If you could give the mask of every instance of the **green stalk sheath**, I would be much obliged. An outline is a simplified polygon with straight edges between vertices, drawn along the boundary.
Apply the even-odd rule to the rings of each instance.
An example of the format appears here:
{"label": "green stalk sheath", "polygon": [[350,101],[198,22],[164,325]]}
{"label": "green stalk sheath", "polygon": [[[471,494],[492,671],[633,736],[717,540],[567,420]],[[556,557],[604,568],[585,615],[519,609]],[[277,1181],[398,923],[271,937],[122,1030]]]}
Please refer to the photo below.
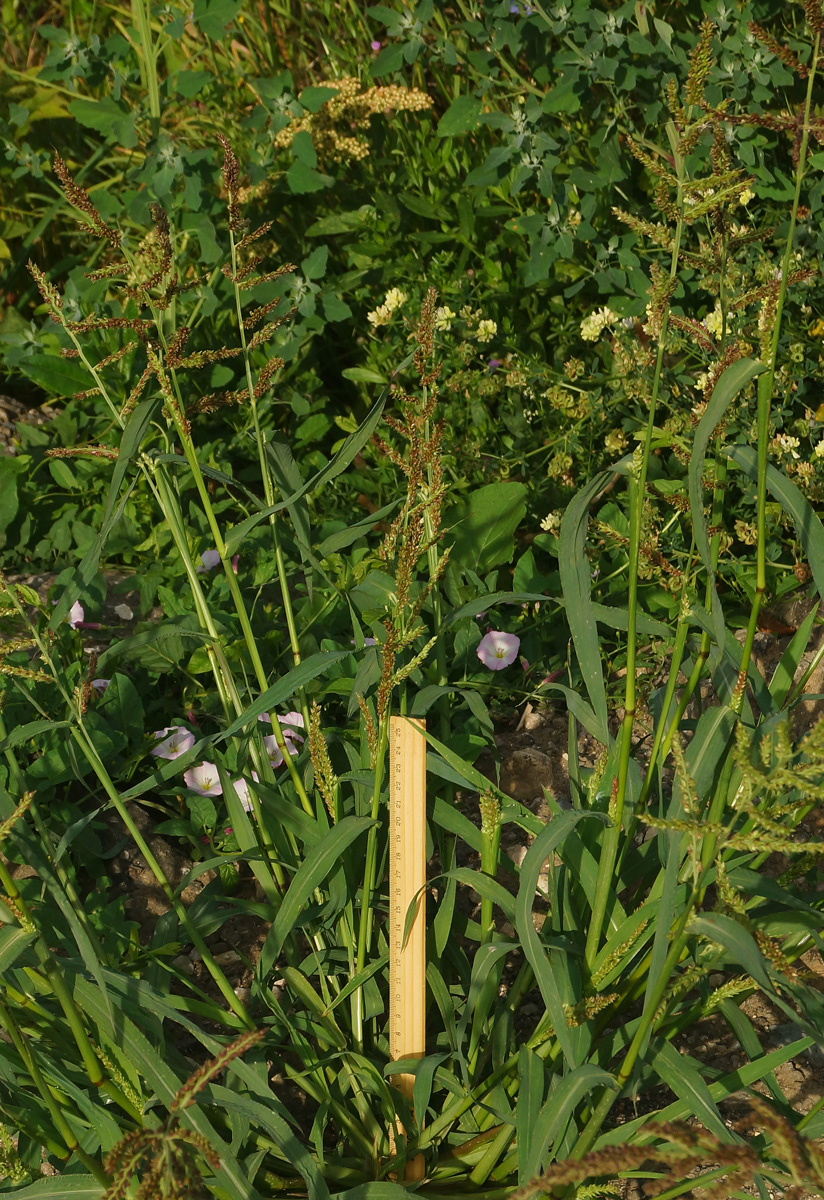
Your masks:
{"label": "green stalk sheath", "polygon": [[[649,412],[636,479],[630,478],[631,521],[628,579],[628,618],[626,684],[617,785],[614,801],[611,805],[611,823],[606,832],[601,852],[595,898],[585,951],[585,958],[590,969],[598,952],[622,828],[636,707],[635,679],[637,644],[638,574],[647,473],[655,422],[656,407],[662,378],[669,310],[667,305],[662,318]],[[669,279],[676,279],[683,228],[683,197],[679,186],[678,206],[679,216],[675,229]],[[673,151],[679,183],[683,182],[684,162],[673,144]],[[673,141],[676,134],[667,127]]]}
{"label": "green stalk sheath", "polygon": [[[235,281],[234,289],[238,326],[248,390],[266,506],[272,508],[275,503],[275,490],[265,448],[265,436],[261,428],[244,322],[239,287]],[[275,552],[276,566],[279,581],[284,614],[294,663],[297,667],[301,661],[299,639],[288,584],[288,579],[278,531],[278,514],[272,513],[269,518]],[[230,230],[230,244],[233,276],[238,272],[237,249],[234,232]],[[299,691],[301,709],[307,730],[309,726],[309,713],[305,690],[302,686]]]}
{"label": "green stalk sheath", "polygon": [[[368,831],[357,948],[356,974],[360,974],[365,968],[366,960],[371,941],[373,917],[372,894],[376,885],[378,827],[375,823]],[[375,771],[375,776],[370,814],[373,821],[377,821],[380,808],[380,799],[383,776],[383,767],[387,749],[389,732],[388,719],[380,726]],[[358,987],[353,996],[356,1000],[354,1033],[357,1048],[362,1048],[363,1028],[363,1003],[362,988]]]}
{"label": "green stalk sheath", "polygon": [[739,712],[743,701],[743,690],[749,666],[757,624],[757,616],[767,588],[766,572],[766,484],[771,397],[773,392],[782,317],[809,141],[809,127],[814,83],[821,45],[821,34],[816,34],[810,62],[803,116],[802,135],[798,154],[792,210],[781,270],[781,281],[768,356],[767,371],[758,378],[757,391],[758,402],[757,419],[758,444],[757,451],[757,509],[756,592],[743,648],[738,688],[732,707]]}
{"label": "green stalk sheath", "polygon": [[669,983],[670,978],[678,963],[688,938],[688,926],[694,910],[703,894],[695,891],[687,904],[676,928],[670,948],[660,974],[653,989],[650,1002],[643,1015],[617,1075],[615,1088],[605,1088],[571,1153],[572,1158],[581,1159],[590,1150],[609,1112],[618,1098],[631,1075],[643,1046],[651,1029]]}

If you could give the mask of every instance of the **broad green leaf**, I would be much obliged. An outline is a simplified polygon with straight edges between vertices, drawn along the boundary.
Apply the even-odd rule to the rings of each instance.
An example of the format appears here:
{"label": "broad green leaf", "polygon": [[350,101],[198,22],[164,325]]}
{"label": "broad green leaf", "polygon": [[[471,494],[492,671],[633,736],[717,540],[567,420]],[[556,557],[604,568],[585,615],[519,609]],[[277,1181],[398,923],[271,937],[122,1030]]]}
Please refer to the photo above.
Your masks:
{"label": "broad green leaf", "polygon": [[104,694],[100,707],[114,727],[126,735],[132,743],[139,741],[143,734],[143,707],[140,695],[131,679],[119,672],[113,676]]}
{"label": "broad green leaf", "polygon": [[108,97],[94,100],[78,99],[71,101],[68,105],[69,112],[80,124],[101,133],[110,141],[118,143],[126,149],[136,147],[138,139],[135,130],[135,114],[127,109],[125,104]]}
{"label": "broad green leaf", "polygon": [[214,41],[219,42],[226,36],[226,28],[235,18],[242,7],[242,0],[194,0],[192,12],[192,20],[202,31],[205,35]]}
{"label": "broad green leaf", "polygon": [[448,514],[448,521],[455,535],[450,557],[450,566],[473,570],[482,575],[496,566],[510,562],[514,551],[514,534],[525,514],[527,487],[517,482],[498,482],[473,490],[459,507]]}
{"label": "broad green leaf", "polygon": [[17,487],[17,477],[25,472],[29,467],[31,460],[28,455],[6,455],[0,456],[0,548],[6,544],[6,531],[16,516],[19,508],[19,501]]}
{"label": "broad green leaf", "polygon": [[705,455],[710,439],[732,400],[756,376],[765,370],[764,364],[750,359],[741,359],[725,370],[718,380],[695,432],[689,467],[689,490],[693,535],[709,581],[712,600],[711,611],[715,640],[721,648],[724,644],[726,626],[715,584],[715,573],[712,566],[709,537],[704,513],[702,478]]}
{"label": "broad green leaf", "polygon": [[347,816],[326,834],[322,841],[311,849],[295,875],[284,898],[261,951],[259,968],[265,978],[275,962],[287,937],[295,925],[299,916],[316,887],[323,882],[337,865],[347,849],[361,834],[374,824],[370,817]]}
{"label": "broad green leaf", "polygon": [[384,506],[360,521],[347,528],[331,534],[318,546],[316,552],[318,558],[321,562],[329,555],[345,549],[358,539],[373,531],[377,523],[384,520],[396,510],[401,501],[398,499]]}
{"label": "broad green leaf", "polygon": [[21,372],[43,389],[61,397],[71,397],[74,393],[87,390],[95,382],[86,368],[78,361],[50,355],[41,354],[23,358],[18,365]]}
{"label": "broad green leaf", "polygon": [[354,382],[361,382],[385,385],[387,382],[386,378],[381,374],[372,369],[360,367],[355,367],[351,368],[346,368],[340,372],[342,377]]}
{"label": "broad green leaf", "polygon": [[[559,555],[559,569],[562,590],[569,625],[579,665],[599,728],[605,732],[608,727],[605,688],[595,614],[592,606],[590,564],[585,549],[590,504],[603,488],[609,477],[608,472],[602,472],[577,494],[567,508],[561,523]],[[603,744],[609,744],[608,735]]]}
{"label": "broad green leaf", "polygon": [[334,182],[333,177],[326,175],[307,165],[298,159],[294,159],[285,176],[291,193],[298,195],[312,193],[331,186]]}
{"label": "broad green leaf", "polygon": [[437,132],[438,137],[449,137],[473,131],[479,125],[482,108],[482,101],[472,96],[460,96],[450,104],[438,123]]}

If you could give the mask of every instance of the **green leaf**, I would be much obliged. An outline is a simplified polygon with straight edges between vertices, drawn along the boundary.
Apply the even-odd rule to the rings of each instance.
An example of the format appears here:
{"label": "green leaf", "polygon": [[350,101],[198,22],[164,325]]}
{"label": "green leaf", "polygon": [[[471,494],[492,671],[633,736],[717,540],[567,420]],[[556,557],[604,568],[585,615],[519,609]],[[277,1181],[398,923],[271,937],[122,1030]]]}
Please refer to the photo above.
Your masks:
{"label": "green leaf", "polygon": [[305,1179],[308,1190],[308,1200],[329,1200],[328,1188],[312,1157],[291,1131],[285,1121],[269,1106],[251,1098],[247,1094],[242,1095],[221,1085],[212,1085],[212,1090],[222,1110],[239,1113],[247,1117],[254,1126],[259,1127],[269,1134],[289,1164],[293,1164]]}
{"label": "green leaf", "polygon": [[131,679],[120,673],[116,673],[109,683],[100,706],[113,726],[126,735],[132,743],[139,741],[143,734],[143,707],[140,695]]}
{"label": "green leaf", "polygon": [[200,28],[205,35],[215,41],[221,41],[226,33],[226,28],[235,18],[242,7],[242,0],[194,0],[192,15],[193,22]]}
{"label": "green leaf", "polygon": [[702,479],[705,454],[710,440],[729,405],[738,393],[757,375],[765,370],[764,364],[750,359],[741,359],[725,370],[718,380],[695,432],[689,467],[689,492],[693,533],[698,551],[707,574],[712,598],[711,612],[715,640],[720,648],[724,645],[726,624],[717,592],[704,511]]}
{"label": "green leaf", "polygon": [[40,387],[61,397],[69,397],[78,392],[87,390],[94,383],[93,379],[81,362],[50,355],[36,355],[24,358],[18,364],[19,370]]}
{"label": "green leaf", "polygon": [[340,372],[341,376],[346,379],[356,382],[361,382],[381,384],[388,383],[384,376],[377,372],[368,368],[354,367],[356,368],[347,368]]}
{"label": "green leaf", "polygon": [[482,575],[493,567],[510,562],[514,551],[514,533],[525,515],[527,487],[517,482],[502,482],[487,485],[473,491],[463,503],[449,514],[449,522],[456,534],[450,557],[450,565],[473,570]]}
{"label": "green leaf", "polygon": [[173,81],[175,91],[184,98],[191,99],[198,95],[212,77],[212,73],[205,70],[181,70],[175,74]]}
{"label": "green leaf", "polygon": [[0,753],[16,747],[38,736],[45,731],[68,727],[69,721],[52,721],[43,719],[30,722],[14,728],[0,743]]}
{"label": "green leaf", "polygon": [[277,958],[285,940],[292,930],[307,901],[319,884],[325,880],[332,869],[338,866],[345,851],[359,836],[374,824],[371,818],[347,816],[329,831],[318,844],[311,849],[295,875],[266,938],[261,951],[259,969],[265,978]]}
{"label": "green leaf", "polygon": [[5,926],[0,929],[0,973],[4,973],[10,969],[24,951],[35,939],[37,934],[33,932],[27,932],[18,926]]}
{"label": "green leaf", "polygon": [[689,1103],[691,1113],[723,1143],[735,1142],[739,1140],[728,1130],[713,1100],[707,1084],[701,1075],[698,1065],[689,1055],[678,1051],[669,1041],[663,1041],[651,1059],[651,1065],[665,1085],[672,1089],[679,1098]]}
{"label": "green leaf", "polygon": [[598,725],[603,731],[608,728],[605,688],[595,614],[591,598],[591,584],[590,563],[585,552],[586,538],[590,504],[603,488],[609,477],[609,472],[603,472],[577,493],[567,508],[561,523],[559,554],[559,570],[562,590],[569,625],[579,665]]}
{"label": "green leaf", "polygon": [[135,148],[138,140],[135,130],[135,116],[127,110],[126,105],[109,98],[96,100],[78,99],[71,101],[68,106],[69,113],[81,124],[103,134],[107,139],[118,143],[127,149]]}
{"label": "green leaf", "polygon": [[775,669],[768,688],[777,707],[782,707],[791,689],[798,667],[807,647],[819,606],[818,602],[796,631]]}
{"label": "green leaf", "polygon": [[186,803],[191,815],[194,826],[201,831],[209,829],[214,829],[217,816],[216,808],[211,798],[203,795],[195,794],[186,796]]}
{"label": "green leaf", "polygon": [[286,179],[291,192],[297,195],[311,193],[332,186],[334,179],[330,176],[321,173],[297,159],[294,160],[286,173]]}
{"label": "green leaf", "polygon": [[0,548],[6,544],[6,532],[17,514],[19,506],[17,487],[17,476],[23,473],[29,468],[31,461],[30,457],[26,455],[1,455],[0,460]]}
{"label": "green leaf", "polygon": [[[552,1076],[549,1095],[530,1131],[529,1153],[525,1156],[526,1160],[524,1178],[526,1182],[538,1175],[545,1167],[557,1148],[576,1105],[596,1087],[617,1087],[615,1079],[604,1070],[589,1062],[577,1067],[560,1080],[556,1074]],[[519,1154],[519,1181],[521,1165]]]}
{"label": "green leaf", "polygon": [[447,137],[467,133],[479,127],[482,108],[482,101],[472,96],[461,96],[452,102],[438,123],[437,132],[438,137]]}
{"label": "green leaf", "polygon": [[[812,573],[818,595],[824,597],[824,525],[798,487],[772,465],[768,463],[766,479],[768,489],[792,518]],[[757,480],[757,458],[755,449],[749,446],[738,445],[727,449],[727,453],[753,480]]]}
{"label": "green leaf", "polygon": [[14,1194],[20,1200],[100,1200],[106,1190],[92,1175],[62,1175],[41,1180],[21,1190],[16,1190]]}
{"label": "green leaf", "polygon": [[299,93],[298,99],[302,107],[312,114],[318,112],[324,103],[338,95],[338,89],[322,85],[309,85]]}

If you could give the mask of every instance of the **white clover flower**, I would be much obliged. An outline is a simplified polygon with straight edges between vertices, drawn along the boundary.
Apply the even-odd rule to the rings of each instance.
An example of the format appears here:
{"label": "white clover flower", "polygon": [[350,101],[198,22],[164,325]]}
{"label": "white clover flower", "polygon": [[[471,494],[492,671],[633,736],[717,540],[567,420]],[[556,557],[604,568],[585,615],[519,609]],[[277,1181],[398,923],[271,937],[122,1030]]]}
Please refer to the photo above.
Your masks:
{"label": "white clover flower", "polygon": [[392,312],[401,307],[407,298],[407,294],[396,287],[390,289],[385,298],[384,305]]}
{"label": "white clover flower", "polygon": [[456,318],[456,314],[448,306],[436,307],[434,325],[436,330],[441,331],[448,331],[451,327],[452,321]]}
{"label": "white clover flower", "polygon": [[755,193],[748,188],[746,188],[740,193],[738,201],[739,205],[746,207],[755,196]]}
{"label": "white clover flower", "polygon": [[544,531],[551,534],[557,534],[560,528],[561,520],[561,513],[557,511],[552,511],[540,523],[540,528]]}
{"label": "white clover flower", "polygon": [[605,306],[585,317],[580,326],[580,334],[582,339],[586,341],[596,341],[606,326],[618,320],[617,314]]}
{"label": "white clover flower", "polygon": [[779,434],[776,439],[782,453],[794,459],[798,459],[800,456],[798,452],[798,448],[800,444],[799,439],[785,434]]}
{"label": "white clover flower", "polygon": [[477,341],[484,343],[491,341],[497,332],[497,323],[493,320],[486,319],[480,321],[476,333]]}
{"label": "white clover flower", "polygon": [[393,287],[388,292],[382,305],[367,314],[367,320],[374,326],[387,324],[395,311],[403,305],[407,298],[406,294],[397,287]]}
{"label": "white clover flower", "polygon": [[609,453],[614,454],[622,452],[625,448],[627,444],[627,438],[625,433],[620,430],[613,430],[605,437],[605,447]]}
{"label": "white clover flower", "polygon": [[817,443],[814,449],[815,456],[820,458],[824,456],[824,439],[823,439]]}
{"label": "white clover flower", "polygon": [[720,303],[717,301],[713,312],[705,317],[703,322],[708,331],[716,340],[720,340],[723,332],[724,321]]}

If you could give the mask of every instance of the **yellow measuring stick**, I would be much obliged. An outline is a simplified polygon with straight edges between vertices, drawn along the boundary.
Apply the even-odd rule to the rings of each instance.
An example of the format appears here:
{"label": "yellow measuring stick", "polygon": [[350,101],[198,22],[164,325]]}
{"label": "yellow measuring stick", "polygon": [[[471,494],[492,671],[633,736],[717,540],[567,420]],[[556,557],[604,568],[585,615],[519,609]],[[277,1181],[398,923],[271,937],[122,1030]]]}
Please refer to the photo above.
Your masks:
{"label": "yellow measuring stick", "polygon": [[[390,717],[390,824],[389,839],[390,895],[389,924],[390,972],[389,1039],[392,1060],[425,1056],[425,887],[426,877],[425,849],[426,841],[426,741],[420,732],[426,722],[400,717]],[[425,1171],[423,1154],[407,1162],[405,1173],[406,1180],[423,1180]],[[405,1073],[394,1077],[395,1084],[412,1105],[414,1075]],[[410,905],[416,897],[416,912],[405,944],[403,934]],[[394,1134],[402,1129],[390,1130],[390,1140],[394,1145]]]}

